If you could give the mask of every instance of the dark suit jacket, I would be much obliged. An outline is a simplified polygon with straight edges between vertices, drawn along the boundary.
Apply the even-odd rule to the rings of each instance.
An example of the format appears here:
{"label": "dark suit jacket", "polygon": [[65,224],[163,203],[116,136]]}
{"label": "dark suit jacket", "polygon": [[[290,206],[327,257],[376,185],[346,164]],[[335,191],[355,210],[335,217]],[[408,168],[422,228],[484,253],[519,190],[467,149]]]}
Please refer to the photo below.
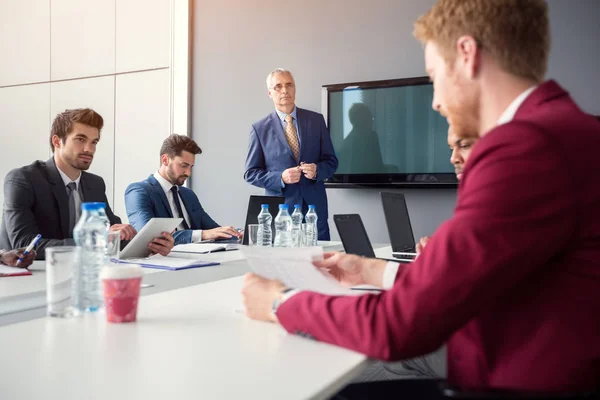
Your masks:
{"label": "dark suit jacket", "polygon": [[[125,202],[128,218],[131,225],[138,231],[153,217],[172,218],[173,216],[168,200],[159,182],[151,174],[146,180],[130,184],[127,188],[125,194]],[[180,197],[191,221],[188,221],[191,229],[177,231],[173,234],[175,241],[175,245],[179,244],[190,243],[192,236],[192,230],[205,229],[212,229],[220,226],[206,213],[201,205],[197,196],[191,189],[184,187],[180,187],[179,190]]]}
{"label": "dark suit jacket", "polygon": [[[65,186],[56,166],[53,157],[46,162],[38,160],[27,166],[12,170],[7,174],[4,184],[4,205],[2,223],[0,229],[0,248],[15,248],[26,247],[37,234],[41,234],[42,238],[37,245],[37,259],[45,259],[45,247],[67,245],[74,245],[74,241],[68,231],[69,217],[68,197]],[[112,225],[121,223],[120,218],[114,215],[109,205],[105,192],[105,183],[101,177],[87,172],[82,172],[80,183],[83,195],[82,202],[104,202],[106,206],[106,213]]]}
{"label": "dark suit jacket", "polygon": [[275,111],[266,117],[252,125],[249,142],[249,147],[246,161],[244,179],[249,183],[258,187],[265,188],[266,195],[279,196],[285,196],[286,202],[292,209],[295,204],[315,204],[318,217],[319,240],[329,240],[328,215],[328,208],[324,180],[333,176],[338,165],[338,160],[335,155],[330,135],[322,115],[308,110],[297,108],[297,119],[300,142],[299,162],[312,163],[317,164],[317,177],[314,181],[303,176],[297,184],[287,184],[282,189],[281,182],[281,177],[284,170],[299,165],[295,159],[288,143],[280,119]]}
{"label": "dark suit jacket", "polygon": [[521,105],[512,121],[492,129],[476,145],[465,168],[454,216],[440,226],[417,261],[399,270],[394,288],[380,295],[353,296],[337,298],[303,291],[282,304],[277,313],[278,320],[289,332],[305,332],[319,340],[355,350],[375,358],[395,360],[427,354],[447,341],[449,383],[464,389],[510,389],[524,391],[574,391],[598,387],[600,376],[600,171],[597,165],[600,142],[600,124],[591,116],[584,114],[562,88],[551,80],[539,86]]}

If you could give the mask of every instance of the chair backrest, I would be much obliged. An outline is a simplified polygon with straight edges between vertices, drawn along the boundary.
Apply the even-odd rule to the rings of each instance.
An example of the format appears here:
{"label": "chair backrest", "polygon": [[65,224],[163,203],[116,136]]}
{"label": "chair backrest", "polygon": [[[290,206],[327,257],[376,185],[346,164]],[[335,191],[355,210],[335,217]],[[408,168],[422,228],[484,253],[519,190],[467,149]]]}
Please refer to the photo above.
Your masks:
{"label": "chair backrest", "polygon": [[[261,204],[269,204],[269,210],[274,220],[278,212],[279,205],[285,203],[285,197],[281,196],[267,196],[251,195],[249,198],[248,206],[244,228],[244,232],[247,232],[248,226],[250,224],[256,224],[258,215],[261,211]],[[248,245],[248,235],[244,234],[241,244]],[[272,225],[273,233],[274,231],[273,227]]]}

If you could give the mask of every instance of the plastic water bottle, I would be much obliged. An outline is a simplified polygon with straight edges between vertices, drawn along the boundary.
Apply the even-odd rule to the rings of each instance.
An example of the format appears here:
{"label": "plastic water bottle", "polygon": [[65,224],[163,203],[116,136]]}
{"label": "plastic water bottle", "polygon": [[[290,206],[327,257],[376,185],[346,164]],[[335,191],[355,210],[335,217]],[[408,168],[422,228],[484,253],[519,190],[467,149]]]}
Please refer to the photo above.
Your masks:
{"label": "plastic water bottle", "polygon": [[103,306],[103,298],[99,276],[101,268],[106,262],[106,249],[109,226],[109,221],[106,215],[104,203],[82,203],[82,214],[73,231],[74,240],[81,249],[81,259],[74,271],[73,297],[75,308],[83,312],[94,312]]}
{"label": "plastic water bottle", "polygon": [[285,204],[279,204],[279,212],[275,219],[275,238],[274,247],[292,247],[292,219],[288,211],[288,206]]}
{"label": "plastic water bottle", "polygon": [[261,204],[261,211],[257,217],[258,221],[257,242],[257,246],[270,247],[272,246],[272,217],[270,213],[268,204]]}
{"label": "plastic water bottle", "polygon": [[291,216],[292,220],[292,235],[291,233],[292,241],[292,247],[302,247],[302,230],[301,232],[302,227],[303,215],[301,209],[301,205],[296,203],[294,211]]}
{"label": "plastic water bottle", "polygon": [[317,222],[318,218],[315,207],[314,205],[309,205],[309,209],[305,217],[307,225],[306,240],[307,246],[317,246],[318,236],[318,231]]}

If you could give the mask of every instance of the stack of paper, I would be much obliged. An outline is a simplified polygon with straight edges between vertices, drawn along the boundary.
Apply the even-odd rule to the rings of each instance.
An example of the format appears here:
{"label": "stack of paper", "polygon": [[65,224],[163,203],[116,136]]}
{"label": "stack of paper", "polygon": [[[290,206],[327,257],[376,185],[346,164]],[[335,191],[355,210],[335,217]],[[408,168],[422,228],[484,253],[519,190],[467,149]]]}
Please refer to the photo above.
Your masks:
{"label": "stack of paper", "polygon": [[119,263],[124,263],[137,264],[147,268],[163,269],[168,270],[180,270],[201,267],[219,265],[220,263],[211,261],[211,262],[199,260],[170,257],[167,257],[157,254],[146,258],[131,258],[118,260]]}
{"label": "stack of paper", "polygon": [[238,244],[228,243],[219,244],[215,243],[190,243],[188,244],[182,244],[175,246],[172,250],[173,253],[187,253],[206,254],[221,251],[238,250]]}
{"label": "stack of paper", "polygon": [[312,264],[313,260],[323,259],[323,251],[321,247],[298,248],[286,248],[252,247],[242,246],[240,249],[248,261],[254,273],[268,279],[277,279],[290,288],[306,290],[333,295],[350,295],[363,294],[346,287],[324,272],[318,269]]}

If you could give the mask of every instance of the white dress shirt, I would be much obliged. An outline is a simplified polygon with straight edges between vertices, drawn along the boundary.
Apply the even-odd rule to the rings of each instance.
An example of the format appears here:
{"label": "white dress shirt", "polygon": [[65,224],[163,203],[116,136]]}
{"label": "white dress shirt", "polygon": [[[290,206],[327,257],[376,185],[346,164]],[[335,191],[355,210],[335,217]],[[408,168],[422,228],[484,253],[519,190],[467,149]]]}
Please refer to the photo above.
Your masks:
{"label": "white dress shirt", "polygon": [[[184,218],[189,227],[191,227],[191,221],[189,215],[178,191],[179,201],[181,205],[184,216],[180,216],[177,209],[171,189],[174,185],[160,175],[158,171],[152,176],[158,181],[166,195],[172,214],[176,218]],[[192,242],[200,242],[202,239],[202,230],[192,230]],[[183,222],[176,228],[179,230],[184,230]]]}
{"label": "white dress shirt", "polygon": [[77,189],[73,192],[76,212],[75,224],[78,220],[81,213],[81,207],[82,199],[80,195],[80,186],[81,172],[80,170],[79,175],[75,180],[71,180],[57,165],[57,169],[64,183],[66,189],[67,185],[74,181],[76,188]]}

